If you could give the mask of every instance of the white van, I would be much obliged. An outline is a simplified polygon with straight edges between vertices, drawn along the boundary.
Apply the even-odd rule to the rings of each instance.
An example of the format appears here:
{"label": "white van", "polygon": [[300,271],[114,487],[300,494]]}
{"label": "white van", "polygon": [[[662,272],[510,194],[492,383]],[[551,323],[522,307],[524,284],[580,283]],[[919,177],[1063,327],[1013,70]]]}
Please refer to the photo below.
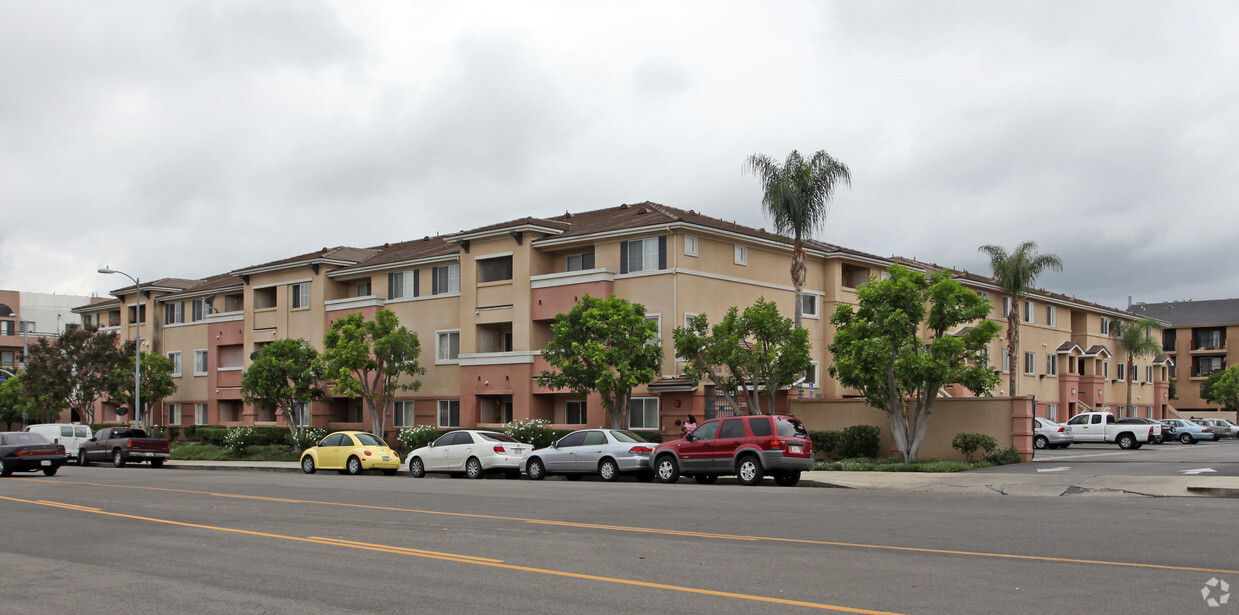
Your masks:
{"label": "white van", "polygon": [[92,434],[89,426],[80,424],[41,424],[31,425],[26,428],[27,432],[39,433],[54,443],[64,445],[66,452],[66,459],[72,460],[76,459],[79,445],[90,440]]}

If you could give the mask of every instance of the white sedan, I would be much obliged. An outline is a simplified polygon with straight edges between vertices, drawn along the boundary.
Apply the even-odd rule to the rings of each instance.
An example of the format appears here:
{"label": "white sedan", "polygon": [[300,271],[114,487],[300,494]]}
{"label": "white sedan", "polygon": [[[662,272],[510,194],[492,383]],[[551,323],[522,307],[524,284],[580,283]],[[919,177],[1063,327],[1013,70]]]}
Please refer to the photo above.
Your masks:
{"label": "white sedan", "polygon": [[521,462],[533,446],[518,441],[505,434],[480,430],[458,430],[443,435],[427,446],[415,450],[407,456],[407,466],[412,477],[420,478],[431,472],[445,472],[454,477],[463,476],[473,479],[481,478],[484,473],[502,471],[508,478],[519,478]]}

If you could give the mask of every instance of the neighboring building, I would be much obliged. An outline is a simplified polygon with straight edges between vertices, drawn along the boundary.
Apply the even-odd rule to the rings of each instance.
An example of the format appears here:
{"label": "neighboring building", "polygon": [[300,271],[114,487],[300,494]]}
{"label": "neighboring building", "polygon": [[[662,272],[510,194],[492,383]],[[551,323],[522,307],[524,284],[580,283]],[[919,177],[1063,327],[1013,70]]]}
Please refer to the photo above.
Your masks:
{"label": "neighboring building", "polygon": [[[707,383],[687,382],[673,352],[672,330],[702,312],[716,323],[730,306],[746,307],[764,296],[790,318],[795,294],[788,275],[790,245],[773,234],[687,211],[648,202],[546,218],[524,218],[457,233],[365,248],[336,247],[231,271],[205,280],[160,279],[142,286],[141,306],[131,286],[112,291],[117,300],[78,308],[83,317],[132,340],[135,321],[142,317],[143,348],[169,356],[178,365],[176,394],[155,411],[160,424],[279,424],[283,419],[241,403],[240,376],[255,351],[277,338],[301,338],[319,348],[331,321],[345,314],[389,309],[422,340],[420,390],[399,395],[388,424],[395,428],[424,424],[448,427],[496,426],[513,419],[541,418],[561,428],[610,425],[598,398],[540,387],[535,378],[547,365],[539,353],[551,339],[551,322],[584,295],[616,296],[645,305],[648,318],[657,321],[664,354],[662,378],[635,391],[628,413],[628,429],[679,433],[674,422],[688,415],[711,417],[727,408]],[[1132,314],[1057,294],[1036,291],[1023,306],[1020,395],[1036,395],[1038,415],[1058,419],[1126,397],[1108,346],[1107,325]],[[852,393],[827,377],[832,330],[828,318],[838,304],[856,302],[856,288],[897,261],[926,271],[933,265],[871,255],[820,242],[808,242],[803,308],[815,365],[778,402],[786,409],[788,397],[845,397]],[[311,404],[295,418],[304,424],[335,429],[370,428],[360,400],[337,398]],[[1137,378],[1134,409],[1118,408],[1120,413],[1159,417],[1165,415],[1166,365],[1156,364]],[[956,278],[990,299],[996,320],[1002,322],[1003,297],[992,279],[961,272]],[[991,364],[1000,372],[1004,341],[998,338],[991,346]],[[106,408],[96,420],[114,420]]]}
{"label": "neighboring building", "polygon": [[15,370],[23,360],[23,351],[30,344],[36,343],[38,338],[59,336],[66,328],[80,325],[81,320],[74,309],[92,300],[90,296],[50,294],[8,290],[0,290],[0,369]]}
{"label": "neighboring building", "polygon": [[1172,371],[1172,378],[1176,384],[1176,409],[1184,412],[1218,410],[1219,406],[1204,401],[1200,396],[1200,386],[1211,373],[1225,369],[1239,358],[1239,350],[1228,346],[1228,339],[1239,339],[1239,298],[1218,300],[1186,301],[1159,303],[1136,303],[1129,308],[1133,313],[1158,319],[1170,324],[1163,331],[1163,350],[1176,366]]}

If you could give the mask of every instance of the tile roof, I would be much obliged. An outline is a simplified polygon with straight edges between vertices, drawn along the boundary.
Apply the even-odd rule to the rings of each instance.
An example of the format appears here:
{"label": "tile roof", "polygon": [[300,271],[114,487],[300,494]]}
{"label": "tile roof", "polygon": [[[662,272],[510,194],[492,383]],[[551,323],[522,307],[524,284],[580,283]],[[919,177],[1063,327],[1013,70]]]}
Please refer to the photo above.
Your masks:
{"label": "tile roof", "polygon": [[359,248],[344,246],[340,246],[333,248],[325,247],[317,251],[303,254],[287,258],[233,270],[231,274],[242,275],[253,271],[276,269],[295,266],[301,264],[308,264],[321,260],[345,261],[353,264],[360,262],[373,256],[376,251],[372,249]]}
{"label": "tile roof", "polygon": [[1128,308],[1132,313],[1142,316],[1146,316],[1169,322],[1173,326],[1234,325],[1239,324],[1239,299],[1221,299],[1219,300],[1184,301],[1157,303],[1137,303]]}
{"label": "tile roof", "polygon": [[380,245],[369,249],[373,254],[366,259],[354,264],[333,271],[333,277],[355,270],[361,270],[429,258],[454,255],[460,253],[460,246],[454,243],[449,242],[441,236],[431,237],[427,236],[420,239]]}

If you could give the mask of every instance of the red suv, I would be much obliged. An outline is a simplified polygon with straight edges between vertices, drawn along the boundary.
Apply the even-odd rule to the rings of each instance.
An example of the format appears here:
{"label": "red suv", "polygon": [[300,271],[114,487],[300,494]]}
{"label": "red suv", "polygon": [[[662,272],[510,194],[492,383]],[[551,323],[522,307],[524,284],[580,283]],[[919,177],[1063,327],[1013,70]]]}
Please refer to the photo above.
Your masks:
{"label": "red suv", "polygon": [[812,468],[812,443],[802,423],[791,415],[757,415],[713,419],[702,423],[690,434],[681,439],[660,444],[650,456],[659,482],[675,483],[682,473],[703,484],[713,484],[720,475],[736,475],[742,484],[758,485],[766,474],[772,474],[779,486],[792,486],[798,483],[801,472]]}

